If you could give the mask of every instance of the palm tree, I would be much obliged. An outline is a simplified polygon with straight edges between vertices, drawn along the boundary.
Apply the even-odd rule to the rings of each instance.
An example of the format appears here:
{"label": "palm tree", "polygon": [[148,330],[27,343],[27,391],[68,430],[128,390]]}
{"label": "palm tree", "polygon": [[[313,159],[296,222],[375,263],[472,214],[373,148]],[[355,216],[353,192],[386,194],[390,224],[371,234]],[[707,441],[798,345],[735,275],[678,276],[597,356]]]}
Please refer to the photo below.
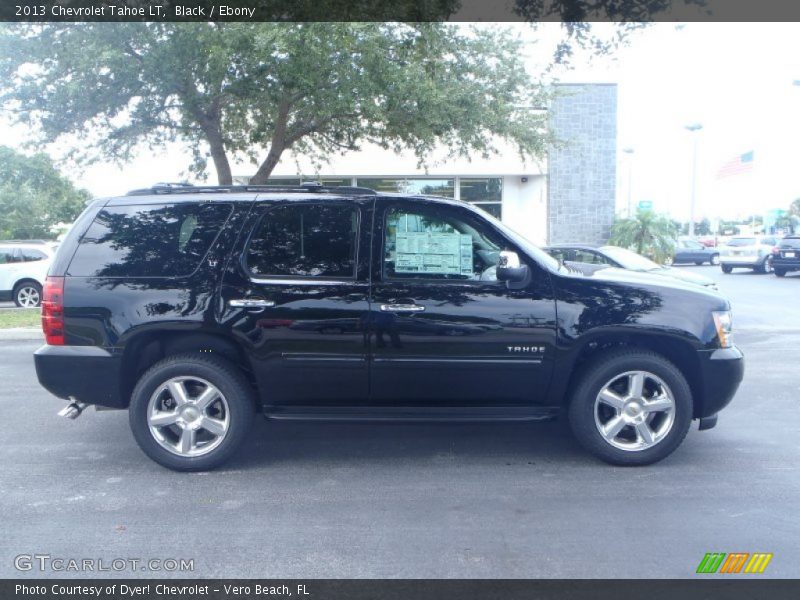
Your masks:
{"label": "palm tree", "polygon": [[662,264],[669,261],[672,257],[674,252],[674,240],[677,233],[675,226],[668,218],[659,215],[649,210],[639,210],[634,217],[617,220],[613,225],[609,242],[614,245],[630,249],[657,262]]}

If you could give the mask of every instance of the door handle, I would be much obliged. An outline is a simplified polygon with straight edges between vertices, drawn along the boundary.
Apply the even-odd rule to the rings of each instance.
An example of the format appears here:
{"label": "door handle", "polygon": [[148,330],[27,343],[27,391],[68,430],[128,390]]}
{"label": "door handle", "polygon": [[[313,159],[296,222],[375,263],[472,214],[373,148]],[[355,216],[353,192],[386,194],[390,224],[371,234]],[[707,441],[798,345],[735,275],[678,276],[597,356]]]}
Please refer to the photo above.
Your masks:
{"label": "door handle", "polygon": [[382,304],[379,309],[383,312],[406,313],[415,313],[424,311],[425,307],[420,305],[412,304]]}
{"label": "door handle", "polygon": [[273,301],[262,299],[251,298],[249,299],[233,299],[229,300],[229,307],[250,309],[255,308],[266,308],[275,306],[275,302]]}

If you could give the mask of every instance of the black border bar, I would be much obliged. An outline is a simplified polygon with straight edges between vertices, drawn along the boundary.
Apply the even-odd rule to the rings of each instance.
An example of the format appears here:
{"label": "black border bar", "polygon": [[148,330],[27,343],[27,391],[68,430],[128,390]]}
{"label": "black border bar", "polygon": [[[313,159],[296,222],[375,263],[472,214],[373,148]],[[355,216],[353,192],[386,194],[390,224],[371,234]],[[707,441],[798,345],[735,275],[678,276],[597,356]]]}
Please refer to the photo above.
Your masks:
{"label": "black border bar", "polygon": [[718,21],[800,21],[800,3],[796,0],[1,0],[0,5],[0,21],[51,22],[92,21],[210,21],[267,22],[402,21],[429,22],[442,21],[465,22],[477,21],[492,22],[520,21],[583,22],[623,21],[632,22],[663,21],[667,22]]}
{"label": "black border bar", "polygon": [[[333,579],[240,580],[202,579],[184,580],[126,579],[40,579],[0,580],[0,597],[4,600],[28,598],[42,600],[85,600],[92,598],[99,600],[263,600],[269,598],[291,598],[297,600],[528,600],[676,600],[708,600],[712,599],[737,600],[794,600],[800,596],[800,580],[783,580],[729,577],[715,575],[693,579],[669,580],[638,579],[634,580],[463,580]],[[257,594],[257,587],[289,590],[290,594]],[[238,586],[239,594],[227,590],[226,586]],[[67,593],[85,587],[85,592]],[[27,591],[20,591],[19,586],[26,586]],[[100,595],[94,591],[101,587]],[[249,588],[248,594],[242,588]]]}

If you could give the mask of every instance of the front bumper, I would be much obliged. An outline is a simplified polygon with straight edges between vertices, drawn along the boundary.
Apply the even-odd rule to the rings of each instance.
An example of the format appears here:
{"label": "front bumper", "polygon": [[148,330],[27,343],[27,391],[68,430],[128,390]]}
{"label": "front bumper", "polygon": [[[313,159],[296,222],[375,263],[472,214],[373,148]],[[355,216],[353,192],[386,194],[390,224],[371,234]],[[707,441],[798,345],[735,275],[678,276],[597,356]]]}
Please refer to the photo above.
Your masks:
{"label": "front bumper", "polygon": [[714,416],[731,402],[744,376],[744,355],[735,345],[729,348],[700,352],[700,363],[703,386],[703,397],[695,405],[695,418],[705,418]]}
{"label": "front bumper", "polygon": [[120,358],[102,348],[95,346],[60,346],[44,345],[34,352],[34,360],[37,376],[41,385],[50,392],[60,398],[72,398],[87,404],[93,404],[113,408],[125,408],[124,403],[120,395]]}

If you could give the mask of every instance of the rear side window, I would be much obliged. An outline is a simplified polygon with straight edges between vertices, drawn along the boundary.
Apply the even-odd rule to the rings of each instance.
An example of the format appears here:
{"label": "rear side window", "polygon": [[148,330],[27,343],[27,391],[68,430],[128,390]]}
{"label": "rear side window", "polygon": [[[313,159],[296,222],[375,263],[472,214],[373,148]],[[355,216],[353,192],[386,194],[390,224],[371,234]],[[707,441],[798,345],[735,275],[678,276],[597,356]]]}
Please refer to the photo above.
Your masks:
{"label": "rear side window", "polygon": [[26,249],[20,249],[21,258],[23,262],[31,262],[40,261],[46,259],[47,255],[43,252],[35,249]]}
{"label": "rear side window", "polygon": [[213,243],[232,211],[230,204],[210,204],[182,203],[176,204],[119,206],[108,207],[100,211],[82,238],[69,268],[69,274],[75,276],[120,277],[169,277],[189,275],[194,272]]}
{"label": "rear side window", "polygon": [[278,206],[266,211],[255,231],[248,246],[246,257],[247,268],[252,275],[258,277],[305,277],[354,278],[355,274],[358,221],[358,214],[356,206],[339,204],[321,205],[299,205]]}

